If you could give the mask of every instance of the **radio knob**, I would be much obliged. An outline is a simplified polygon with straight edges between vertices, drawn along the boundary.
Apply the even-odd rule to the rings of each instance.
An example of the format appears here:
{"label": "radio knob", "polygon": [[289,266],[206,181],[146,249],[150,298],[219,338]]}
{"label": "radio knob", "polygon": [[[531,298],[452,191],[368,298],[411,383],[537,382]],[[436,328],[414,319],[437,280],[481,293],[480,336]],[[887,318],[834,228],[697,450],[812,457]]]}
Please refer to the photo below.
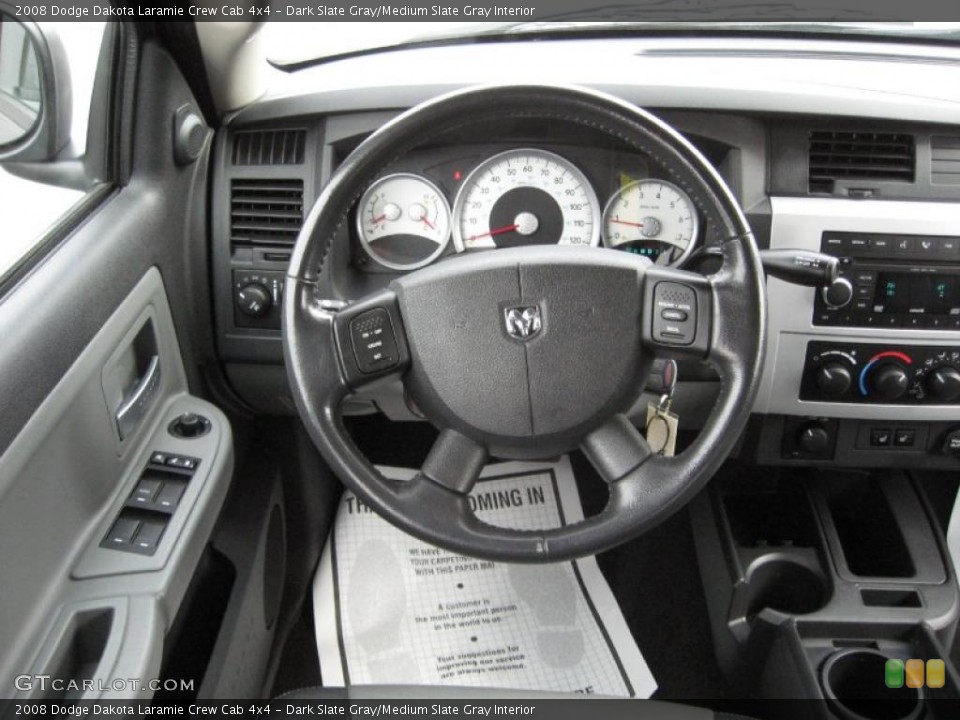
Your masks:
{"label": "radio knob", "polygon": [[241,312],[250,317],[257,318],[264,317],[270,310],[272,303],[272,299],[269,290],[263,285],[259,283],[249,283],[241,288],[237,295],[237,304]]}
{"label": "radio knob", "polygon": [[947,365],[936,367],[927,377],[925,383],[928,392],[934,397],[943,401],[950,401],[960,396],[960,370],[954,367]]}
{"label": "radio knob", "polygon": [[816,371],[814,380],[818,388],[824,395],[834,397],[845,394],[852,385],[852,376],[846,365],[840,362],[833,361],[822,364]]}
{"label": "radio knob", "polygon": [[890,401],[898,399],[908,390],[909,378],[904,368],[896,363],[887,363],[875,370],[870,380],[870,386],[876,394],[883,399]]}
{"label": "radio knob", "polygon": [[843,307],[850,303],[853,297],[853,289],[851,284],[846,278],[837,278],[828,286],[822,288],[821,295],[826,305],[831,308],[838,309]]}

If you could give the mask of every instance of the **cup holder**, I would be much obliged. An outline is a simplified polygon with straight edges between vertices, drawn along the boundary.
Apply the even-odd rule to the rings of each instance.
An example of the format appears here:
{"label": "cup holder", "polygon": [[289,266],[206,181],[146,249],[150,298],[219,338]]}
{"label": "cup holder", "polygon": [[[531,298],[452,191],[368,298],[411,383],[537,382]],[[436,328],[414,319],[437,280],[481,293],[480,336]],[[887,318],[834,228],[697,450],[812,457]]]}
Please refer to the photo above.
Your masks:
{"label": "cup holder", "polygon": [[746,601],[747,617],[752,618],[763,609],[768,608],[792,615],[808,614],[822,608],[830,599],[830,589],[828,581],[819,566],[814,567],[782,554],[773,553],[758,557],[749,567],[746,574],[747,596]]}
{"label": "cup holder", "polygon": [[834,714],[843,720],[915,720],[920,717],[923,710],[923,690],[904,686],[900,688],[888,688],[885,683],[885,664],[888,658],[877,650],[857,648],[838,651],[829,656],[822,667],[820,680],[824,695]]}

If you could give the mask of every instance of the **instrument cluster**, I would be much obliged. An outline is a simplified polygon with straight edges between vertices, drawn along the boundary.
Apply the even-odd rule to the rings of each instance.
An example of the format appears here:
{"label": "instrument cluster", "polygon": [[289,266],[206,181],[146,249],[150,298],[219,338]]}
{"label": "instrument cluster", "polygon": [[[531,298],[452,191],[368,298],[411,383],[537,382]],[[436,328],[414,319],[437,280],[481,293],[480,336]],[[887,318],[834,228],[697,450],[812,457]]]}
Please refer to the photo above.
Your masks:
{"label": "instrument cluster", "polygon": [[646,157],[633,153],[568,146],[551,148],[522,144],[512,147],[470,147],[435,149],[412,155],[372,182],[355,207],[356,263],[370,271],[403,272],[419,269],[447,255],[532,244],[600,246],[642,255],[659,265],[680,266],[699,243],[700,219],[695,204],[686,192],[667,180]]}

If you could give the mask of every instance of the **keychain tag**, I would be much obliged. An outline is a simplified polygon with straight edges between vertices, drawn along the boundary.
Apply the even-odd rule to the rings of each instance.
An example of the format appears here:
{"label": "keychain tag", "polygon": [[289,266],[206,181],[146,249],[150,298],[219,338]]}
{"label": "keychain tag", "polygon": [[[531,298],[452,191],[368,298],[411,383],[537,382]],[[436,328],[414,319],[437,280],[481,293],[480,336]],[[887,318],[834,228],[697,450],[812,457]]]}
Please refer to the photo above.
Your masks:
{"label": "keychain tag", "polygon": [[660,406],[649,402],[647,410],[646,439],[652,451],[656,454],[671,457],[675,455],[678,424],[678,416]]}
{"label": "keychain tag", "polygon": [[666,392],[662,395],[658,404],[649,403],[647,408],[646,427],[646,440],[654,454],[670,457],[675,455],[678,424],[678,416],[669,411],[672,400],[672,396],[676,381],[676,363],[670,359],[664,369],[663,382]]}

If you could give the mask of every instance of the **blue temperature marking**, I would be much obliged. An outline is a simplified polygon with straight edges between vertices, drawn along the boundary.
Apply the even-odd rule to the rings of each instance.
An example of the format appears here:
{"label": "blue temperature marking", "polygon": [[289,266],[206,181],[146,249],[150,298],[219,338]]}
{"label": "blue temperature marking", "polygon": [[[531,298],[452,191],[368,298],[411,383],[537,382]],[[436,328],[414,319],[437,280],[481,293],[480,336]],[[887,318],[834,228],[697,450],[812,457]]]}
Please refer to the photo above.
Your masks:
{"label": "blue temperature marking", "polygon": [[866,375],[870,368],[878,362],[878,358],[874,358],[862,369],[859,378],[859,386],[861,394],[866,397],[868,394],[865,381],[866,379]]}

